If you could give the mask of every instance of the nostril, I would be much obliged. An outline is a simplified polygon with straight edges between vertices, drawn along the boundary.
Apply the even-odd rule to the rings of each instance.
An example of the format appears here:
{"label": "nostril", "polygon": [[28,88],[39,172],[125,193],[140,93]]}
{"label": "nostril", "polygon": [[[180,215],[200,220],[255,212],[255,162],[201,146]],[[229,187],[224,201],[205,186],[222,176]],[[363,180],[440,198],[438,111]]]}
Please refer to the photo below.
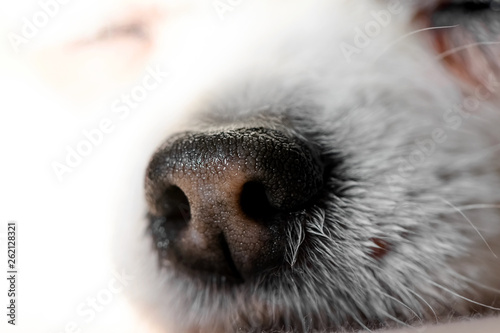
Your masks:
{"label": "nostril", "polygon": [[263,184],[255,181],[245,183],[240,196],[240,205],[243,213],[251,219],[264,224],[268,224],[272,222],[278,210],[271,205],[268,194]]}
{"label": "nostril", "polygon": [[175,186],[169,186],[164,192],[159,200],[158,205],[162,214],[169,222],[169,224],[175,224],[179,227],[185,226],[191,219],[191,211],[189,201],[187,197],[184,193],[179,187]]}

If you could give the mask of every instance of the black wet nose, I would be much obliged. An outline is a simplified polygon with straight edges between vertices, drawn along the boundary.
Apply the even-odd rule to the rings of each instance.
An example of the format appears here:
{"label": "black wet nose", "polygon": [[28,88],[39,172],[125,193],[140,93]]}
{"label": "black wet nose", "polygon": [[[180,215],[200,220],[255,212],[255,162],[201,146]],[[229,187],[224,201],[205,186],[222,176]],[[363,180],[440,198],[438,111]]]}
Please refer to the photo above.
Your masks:
{"label": "black wet nose", "polygon": [[286,225],[296,212],[302,209],[315,197],[322,185],[322,166],[313,150],[302,140],[286,135],[281,131],[264,128],[241,128],[241,129],[202,133],[185,133],[169,140],[158,149],[149,164],[146,176],[146,194],[149,206],[149,215],[153,237],[162,257],[194,274],[211,273],[235,280],[243,280],[267,269],[280,265],[283,259],[286,241]]}

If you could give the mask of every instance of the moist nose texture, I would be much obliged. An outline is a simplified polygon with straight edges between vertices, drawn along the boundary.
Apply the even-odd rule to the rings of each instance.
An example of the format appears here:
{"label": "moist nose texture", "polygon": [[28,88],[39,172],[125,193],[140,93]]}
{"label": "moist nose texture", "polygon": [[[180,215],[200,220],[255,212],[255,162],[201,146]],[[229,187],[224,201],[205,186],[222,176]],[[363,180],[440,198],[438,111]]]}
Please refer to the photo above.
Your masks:
{"label": "moist nose texture", "polygon": [[159,148],[151,160],[146,173],[146,193],[153,236],[161,255],[179,267],[194,275],[215,274],[236,281],[242,281],[273,267],[279,266],[283,260],[285,248],[285,233],[287,221],[314,199],[323,185],[323,168],[316,154],[304,141],[274,129],[262,128],[242,128],[234,130],[202,133],[185,133],[169,140]]}

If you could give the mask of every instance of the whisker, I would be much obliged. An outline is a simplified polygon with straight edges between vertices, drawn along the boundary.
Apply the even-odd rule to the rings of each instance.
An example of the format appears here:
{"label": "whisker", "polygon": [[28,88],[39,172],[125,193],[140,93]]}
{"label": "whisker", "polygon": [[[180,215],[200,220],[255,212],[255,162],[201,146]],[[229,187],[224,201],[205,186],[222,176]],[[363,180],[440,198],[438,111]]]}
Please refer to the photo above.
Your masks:
{"label": "whisker", "polygon": [[401,301],[392,296],[388,295],[387,293],[381,292],[380,293],[380,294],[400,304],[412,312],[415,316],[417,318],[421,321],[422,321],[422,318],[411,308],[407,305]]}
{"label": "whisker", "polygon": [[451,203],[445,199],[443,198],[441,198],[442,201],[449,205],[457,211],[460,215],[464,217],[464,218],[472,227],[477,233],[483,241],[490,251],[495,258],[499,258],[498,257],[494,252],[486,240],[475,225],[472,222],[463,212]]}
{"label": "whisker", "polygon": [[500,42],[496,41],[498,42],[490,41],[492,42],[478,42],[472,43],[458,47],[449,50],[439,54],[436,58],[436,60],[441,60],[450,55],[457,52],[473,47],[477,46],[488,45],[493,45],[500,44]]}
{"label": "whisker", "polygon": [[408,328],[413,328],[413,326],[400,320],[386,312],[383,314],[388,318],[399,324]]}
{"label": "whisker", "polygon": [[498,308],[491,306],[472,300],[453,291],[431,280],[427,280],[427,282],[457,297],[467,301],[474,304],[493,310],[498,311],[500,311],[500,308]]}
{"label": "whisker", "polygon": [[500,209],[500,205],[496,205],[480,204],[473,204],[471,205],[457,206],[455,207],[459,209],[462,211],[467,210],[486,209]]}
{"label": "whisker", "polygon": [[481,283],[471,279],[470,278],[466,276],[456,272],[452,272],[453,276],[466,282],[477,286],[490,291],[500,294],[500,289],[495,288]]}
{"label": "whisker", "polygon": [[432,30],[436,30],[454,28],[459,26],[457,25],[453,25],[451,26],[447,26],[431,27],[419,29],[406,34],[400,37],[389,43],[387,47],[383,49],[383,51],[377,56],[373,62],[374,63],[376,63],[388,50],[401,41],[410,36],[418,33]]}
{"label": "whisker", "polygon": [[438,323],[439,321],[438,317],[435,311],[431,305],[420,295],[414,291],[410,288],[407,288],[407,290],[415,296],[417,297],[424,303],[428,306],[434,315],[435,319],[435,322]]}

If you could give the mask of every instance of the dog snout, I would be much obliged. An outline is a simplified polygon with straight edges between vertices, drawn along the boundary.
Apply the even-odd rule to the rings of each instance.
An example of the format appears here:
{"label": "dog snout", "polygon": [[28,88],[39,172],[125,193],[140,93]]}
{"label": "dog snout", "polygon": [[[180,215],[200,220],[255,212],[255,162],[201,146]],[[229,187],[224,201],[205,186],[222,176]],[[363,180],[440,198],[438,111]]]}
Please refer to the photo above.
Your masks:
{"label": "dog snout", "polygon": [[161,255],[167,260],[195,275],[214,274],[235,281],[243,281],[282,263],[285,250],[285,236],[286,224],[292,215],[303,209],[316,197],[323,185],[323,169],[317,153],[305,141],[278,130],[266,128],[241,128],[239,129],[201,133],[185,133],[167,141],[152,157],[146,175],[146,194],[153,237]]}

